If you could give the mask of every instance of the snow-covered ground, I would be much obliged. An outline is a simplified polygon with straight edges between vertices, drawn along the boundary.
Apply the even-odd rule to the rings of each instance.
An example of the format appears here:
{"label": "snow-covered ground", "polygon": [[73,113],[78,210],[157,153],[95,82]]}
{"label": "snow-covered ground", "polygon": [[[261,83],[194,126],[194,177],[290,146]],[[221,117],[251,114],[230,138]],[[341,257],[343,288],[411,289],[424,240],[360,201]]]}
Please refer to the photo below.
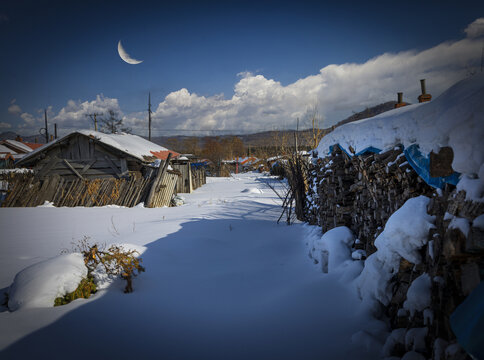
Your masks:
{"label": "snow-covered ground", "polygon": [[145,247],[142,257],[146,271],[133,280],[134,293],[124,295],[121,281],[85,300],[77,300],[70,304],[58,307],[25,307],[13,312],[3,311],[0,316],[0,359],[40,358],[135,358],[196,359],[377,359],[378,346],[366,340],[357,342],[373,320],[358,298],[355,288],[336,274],[323,274],[320,267],[310,261],[306,243],[307,225],[275,224],[280,212],[280,201],[264,182],[270,178],[254,174],[244,174],[229,178],[208,178],[208,184],[185,197],[186,204],[176,208],[47,208],[0,208],[1,241],[0,246],[0,289],[9,287],[18,271],[57,255],[85,236],[98,243],[127,243]]}

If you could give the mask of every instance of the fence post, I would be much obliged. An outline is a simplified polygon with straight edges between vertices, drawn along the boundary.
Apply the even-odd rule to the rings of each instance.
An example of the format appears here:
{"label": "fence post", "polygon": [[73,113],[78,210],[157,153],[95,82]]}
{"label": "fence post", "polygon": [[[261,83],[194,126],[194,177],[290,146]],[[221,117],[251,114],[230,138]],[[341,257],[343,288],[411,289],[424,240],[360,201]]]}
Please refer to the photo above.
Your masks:
{"label": "fence post", "polygon": [[158,168],[158,171],[156,176],[152,184],[147,200],[147,202],[146,206],[148,207],[152,207],[153,200],[155,195],[156,189],[168,167],[168,165],[172,155],[171,152],[168,155],[166,160],[164,164]]}

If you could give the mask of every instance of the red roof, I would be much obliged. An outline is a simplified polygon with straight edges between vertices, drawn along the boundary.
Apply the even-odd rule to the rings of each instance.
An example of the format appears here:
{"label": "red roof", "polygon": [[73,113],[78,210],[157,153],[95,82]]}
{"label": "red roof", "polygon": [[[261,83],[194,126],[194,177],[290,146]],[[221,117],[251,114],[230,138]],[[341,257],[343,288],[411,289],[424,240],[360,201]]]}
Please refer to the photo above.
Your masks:
{"label": "red roof", "polygon": [[172,154],[172,158],[176,158],[177,157],[181,154],[170,150],[165,150],[167,151],[150,151],[155,157],[162,160],[166,160],[168,156],[169,152],[170,153]]}
{"label": "red roof", "polygon": [[33,143],[21,142],[31,148],[33,150],[34,150],[44,145],[45,144],[39,143]]}

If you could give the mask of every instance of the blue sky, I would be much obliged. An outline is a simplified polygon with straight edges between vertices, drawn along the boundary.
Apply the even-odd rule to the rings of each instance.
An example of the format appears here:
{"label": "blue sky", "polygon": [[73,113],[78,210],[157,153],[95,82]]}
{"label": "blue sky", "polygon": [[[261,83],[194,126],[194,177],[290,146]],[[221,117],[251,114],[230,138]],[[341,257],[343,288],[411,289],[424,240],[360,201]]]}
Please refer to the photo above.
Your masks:
{"label": "blue sky", "polygon": [[[165,135],[163,129],[240,129],[246,132],[292,127],[297,117],[304,118],[309,110],[316,108],[327,126],[367,106],[394,99],[398,90],[415,97],[419,92],[418,77],[427,77],[429,92],[436,94],[480,66],[483,26],[477,19],[484,16],[484,3],[462,1],[390,2],[226,1],[172,1],[168,2],[120,1],[18,1],[3,1],[0,5],[0,58],[2,90],[0,97],[0,130],[13,130],[24,134],[35,133],[42,123],[39,110],[49,108],[49,116],[63,131],[91,126],[84,113],[114,108],[136,132],[142,133],[145,126],[147,95],[150,90],[155,117],[155,135]],[[139,65],[128,65],[116,53],[119,39],[133,58],[145,60]],[[436,58],[435,69],[426,55],[427,50]]]}

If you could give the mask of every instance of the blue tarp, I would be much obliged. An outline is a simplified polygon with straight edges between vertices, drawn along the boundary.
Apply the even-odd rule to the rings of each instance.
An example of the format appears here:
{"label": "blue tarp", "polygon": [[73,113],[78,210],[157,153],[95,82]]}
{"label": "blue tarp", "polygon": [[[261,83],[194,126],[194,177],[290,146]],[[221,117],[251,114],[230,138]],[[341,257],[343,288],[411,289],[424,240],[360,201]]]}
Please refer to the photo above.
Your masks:
{"label": "blue tarp", "polygon": [[[460,173],[455,172],[451,175],[444,177],[430,177],[430,162],[429,157],[424,156],[420,151],[419,147],[416,143],[403,150],[408,162],[417,173],[427,184],[436,188],[443,188],[446,183],[454,185],[457,185],[460,179]],[[355,154],[357,156],[369,153],[379,153],[383,150],[370,146]],[[334,147],[337,146],[350,157],[354,156],[349,153],[346,149],[339,144],[336,144],[329,147],[329,155],[333,152]]]}
{"label": "blue tarp", "polygon": [[450,319],[451,327],[456,336],[459,343],[469,354],[472,354],[475,359],[484,359],[484,281],[481,281],[477,288],[467,297],[463,303],[459,305],[451,315]]}
{"label": "blue tarp", "polygon": [[191,167],[196,168],[194,169],[198,169],[204,167],[208,166],[207,165],[207,162],[200,162],[196,163],[190,163]]}
{"label": "blue tarp", "polygon": [[430,160],[421,153],[418,145],[414,144],[404,150],[405,155],[407,160],[412,167],[418,174],[427,184],[436,188],[443,188],[446,183],[451,184],[456,186],[459,181],[460,177],[460,173],[455,172],[451,175],[444,177],[430,177]]}

